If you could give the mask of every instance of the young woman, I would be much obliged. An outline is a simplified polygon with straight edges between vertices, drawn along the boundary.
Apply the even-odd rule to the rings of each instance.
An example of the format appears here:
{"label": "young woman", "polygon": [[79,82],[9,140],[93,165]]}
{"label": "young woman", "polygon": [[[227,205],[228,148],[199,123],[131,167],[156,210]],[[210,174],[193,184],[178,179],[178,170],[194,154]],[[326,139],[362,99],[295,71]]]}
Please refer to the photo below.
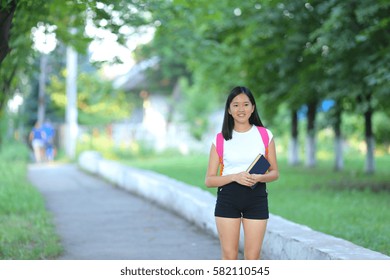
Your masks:
{"label": "young woman", "polygon": [[[216,147],[216,139],[211,146],[209,161],[205,182],[207,187],[218,187],[217,200],[215,210],[216,224],[221,245],[222,259],[237,259],[238,255],[241,221],[244,229],[244,259],[259,259],[264,236],[269,215],[266,182],[276,181],[279,176],[273,135],[270,130],[266,130],[269,140],[267,156],[270,166],[266,174],[249,174],[246,170],[259,153],[266,155],[266,149],[257,126],[263,127],[262,123],[258,114],[254,98],[250,90],[245,87],[234,87],[227,99],[222,129],[223,141],[223,171],[221,175],[216,174],[221,167]],[[256,184],[255,188],[250,188]]]}

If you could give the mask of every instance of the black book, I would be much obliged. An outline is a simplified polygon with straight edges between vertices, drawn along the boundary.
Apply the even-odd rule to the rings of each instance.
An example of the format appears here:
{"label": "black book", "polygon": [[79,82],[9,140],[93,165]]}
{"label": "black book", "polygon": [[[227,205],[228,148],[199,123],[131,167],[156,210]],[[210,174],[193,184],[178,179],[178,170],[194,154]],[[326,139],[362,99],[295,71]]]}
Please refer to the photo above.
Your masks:
{"label": "black book", "polygon": [[[248,172],[251,174],[265,174],[269,168],[270,166],[270,164],[266,158],[261,154],[259,154],[248,168],[247,171]],[[254,189],[255,188],[257,184],[255,184],[255,185],[250,188]]]}

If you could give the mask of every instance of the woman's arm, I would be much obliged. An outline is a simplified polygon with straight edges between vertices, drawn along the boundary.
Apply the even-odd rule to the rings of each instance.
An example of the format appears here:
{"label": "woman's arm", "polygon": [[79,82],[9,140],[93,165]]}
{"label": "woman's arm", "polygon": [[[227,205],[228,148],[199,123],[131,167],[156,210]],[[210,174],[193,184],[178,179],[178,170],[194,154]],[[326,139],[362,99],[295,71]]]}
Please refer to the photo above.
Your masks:
{"label": "woman's arm", "polygon": [[205,185],[208,187],[219,187],[227,184],[232,182],[236,182],[245,186],[253,186],[256,182],[254,178],[247,172],[242,172],[237,174],[233,174],[221,176],[217,175],[218,169],[220,164],[218,155],[215,147],[213,143],[210,150],[209,161],[205,181]]}
{"label": "woman's arm", "polygon": [[273,139],[272,139],[268,147],[268,158],[267,158],[270,164],[270,167],[267,173],[263,174],[252,174],[252,177],[255,182],[271,182],[276,180],[279,178],[279,174],[277,162],[276,153],[275,143]]}

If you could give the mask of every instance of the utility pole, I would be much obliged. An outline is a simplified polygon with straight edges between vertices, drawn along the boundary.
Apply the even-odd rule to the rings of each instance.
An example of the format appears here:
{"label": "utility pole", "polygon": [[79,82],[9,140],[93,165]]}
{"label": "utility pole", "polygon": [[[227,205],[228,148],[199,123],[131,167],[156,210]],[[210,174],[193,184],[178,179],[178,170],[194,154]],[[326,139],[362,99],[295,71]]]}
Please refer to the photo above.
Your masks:
{"label": "utility pole", "polygon": [[45,101],[46,87],[47,67],[48,57],[51,52],[56,48],[57,43],[56,36],[54,32],[56,27],[41,23],[36,27],[32,29],[33,34],[34,48],[39,51],[40,55],[40,68],[39,85],[38,106],[37,115],[37,119],[39,123],[43,124],[45,117],[45,108],[46,106]]}
{"label": "utility pole", "polygon": [[77,53],[72,46],[67,46],[67,61],[66,66],[67,70],[66,85],[66,92],[67,98],[66,115],[65,146],[66,154],[70,159],[74,159],[76,155],[76,149],[78,130],[77,117],[78,119],[77,102]]}
{"label": "utility pole", "polygon": [[41,53],[40,62],[40,68],[39,85],[38,104],[37,119],[40,124],[43,124],[45,117],[45,110],[46,106],[45,101],[46,81],[47,65],[48,55],[44,53]]}

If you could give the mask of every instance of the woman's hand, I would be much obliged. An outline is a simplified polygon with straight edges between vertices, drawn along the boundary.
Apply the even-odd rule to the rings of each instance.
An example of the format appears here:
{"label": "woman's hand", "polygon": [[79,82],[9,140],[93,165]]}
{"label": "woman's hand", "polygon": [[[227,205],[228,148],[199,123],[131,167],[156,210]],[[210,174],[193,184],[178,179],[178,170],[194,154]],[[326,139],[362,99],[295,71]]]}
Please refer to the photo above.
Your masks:
{"label": "woman's hand", "polygon": [[256,182],[255,178],[250,173],[246,172],[241,172],[237,174],[236,174],[234,178],[234,181],[240,184],[245,186],[252,187]]}
{"label": "woman's hand", "polygon": [[252,179],[256,182],[254,183],[263,182],[263,176],[265,175],[261,174],[251,174],[252,178]]}

